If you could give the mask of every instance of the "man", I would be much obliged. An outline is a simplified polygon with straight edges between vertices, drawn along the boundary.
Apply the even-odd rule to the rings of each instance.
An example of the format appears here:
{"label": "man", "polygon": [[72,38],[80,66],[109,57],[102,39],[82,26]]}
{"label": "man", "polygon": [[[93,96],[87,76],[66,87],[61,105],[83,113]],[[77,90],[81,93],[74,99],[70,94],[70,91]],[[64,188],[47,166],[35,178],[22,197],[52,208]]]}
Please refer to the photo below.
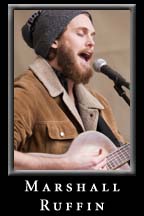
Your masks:
{"label": "man", "polygon": [[22,34],[25,41],[31,48],[33,48],[38,56],[34,63],[30,65],[28,71],[15,80],[14,89],[14,169],[51,170],[92,170],[107,169],[105,155],[100,152],[94,151],[90,152],[77,149],[77,152],[67,154],[73,140],[80,134],[85,131],[93,131],[97,130],[102,131],[99,122],[101,118],[110,130],[116,140],[120,142],[125,142],[117,130],[116,124],[110,106],[104,97],[97,93],[93,93],[84,86],[88,82],[92,75],[92,70],[91,65],[95,42],[94,44],[95,31],[90,14],[86,11],[80,10],[43,10],[37,12],[31,16],[27,23],[22,27]]}

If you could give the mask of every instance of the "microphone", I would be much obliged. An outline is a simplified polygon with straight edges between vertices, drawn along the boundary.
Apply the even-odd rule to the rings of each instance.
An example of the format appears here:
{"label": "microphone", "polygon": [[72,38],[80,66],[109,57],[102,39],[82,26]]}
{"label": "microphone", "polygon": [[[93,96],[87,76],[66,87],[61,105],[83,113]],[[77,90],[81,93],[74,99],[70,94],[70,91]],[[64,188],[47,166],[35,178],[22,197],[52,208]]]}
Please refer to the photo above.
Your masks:
{"label": "microphone", "polygon": [[125,80],[120,74],[112,69],[108,66],[106,61],[103,59],[97,59],[93,64],[93,68],[94,68],[96,72],[101,72],[106,75],[112,80],[113,80],[116,85],[119,86],[124,86],[129,89],[130,89],[130,83]]}

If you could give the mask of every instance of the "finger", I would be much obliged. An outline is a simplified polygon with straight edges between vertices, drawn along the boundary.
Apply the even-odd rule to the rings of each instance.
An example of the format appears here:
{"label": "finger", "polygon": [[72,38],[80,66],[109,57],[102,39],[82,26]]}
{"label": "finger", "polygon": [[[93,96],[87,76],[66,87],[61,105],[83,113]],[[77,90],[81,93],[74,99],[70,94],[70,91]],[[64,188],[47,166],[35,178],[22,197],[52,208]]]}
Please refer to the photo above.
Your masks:
{"label": "finger", "polygon": [[100,155],[93,160],[95,160],[95,164],[98,164],[103,162],[106,163],[106,156],[104,155]]}
{"label": "finger", "polygon": [[104,158],[104,159],[99,162],[100,163],[96,162],[98,163],[94,166],[93,165],[93,169],[98,170],[107,170],[106,165],[106,158]]}

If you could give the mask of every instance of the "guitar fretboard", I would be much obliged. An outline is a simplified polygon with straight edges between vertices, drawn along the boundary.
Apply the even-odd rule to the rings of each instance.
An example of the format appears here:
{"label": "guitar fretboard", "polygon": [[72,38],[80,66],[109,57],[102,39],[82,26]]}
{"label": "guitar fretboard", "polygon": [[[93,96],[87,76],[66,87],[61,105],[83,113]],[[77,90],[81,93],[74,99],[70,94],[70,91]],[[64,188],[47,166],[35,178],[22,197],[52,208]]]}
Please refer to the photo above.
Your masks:
{"label": "guitar fretboard", "polygon": [[111,153],[107,156],[107,169],[112,170],[116,169],[124,164],[130,160],[130,144],[125,144],[119,148],[115,151]]}

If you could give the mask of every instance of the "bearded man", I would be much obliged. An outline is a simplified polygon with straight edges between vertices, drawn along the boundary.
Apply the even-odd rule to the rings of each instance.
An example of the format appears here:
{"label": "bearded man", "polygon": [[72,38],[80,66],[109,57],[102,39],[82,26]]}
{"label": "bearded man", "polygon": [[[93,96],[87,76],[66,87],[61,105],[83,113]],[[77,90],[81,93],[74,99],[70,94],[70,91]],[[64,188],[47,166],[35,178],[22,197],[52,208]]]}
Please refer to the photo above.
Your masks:
{"label": "bearded man", "polygon": [[88,83],[93,73],[91,64],[95,45],[95,30],[92,21],[92,17],[87,11],[81,10],[42,10],[33,14],[22,28],[22,32],[23,38],[30,48],[33,48],[37,56],[34,62],[29,66],[27,71],[15,79],[14,86],[14,169],[37,170],[97,170],[101,169],[106,170],[106,156],[99,151],[81,151],[77,145],[77,151],[67,154],[73,140],[80,134],[87,131],[103,131],[103,127],[99,120],[102,119],[118,142],[125,142],[119,133],[109,104],[103,96],[97,92],[94,92],[83,85]]}

